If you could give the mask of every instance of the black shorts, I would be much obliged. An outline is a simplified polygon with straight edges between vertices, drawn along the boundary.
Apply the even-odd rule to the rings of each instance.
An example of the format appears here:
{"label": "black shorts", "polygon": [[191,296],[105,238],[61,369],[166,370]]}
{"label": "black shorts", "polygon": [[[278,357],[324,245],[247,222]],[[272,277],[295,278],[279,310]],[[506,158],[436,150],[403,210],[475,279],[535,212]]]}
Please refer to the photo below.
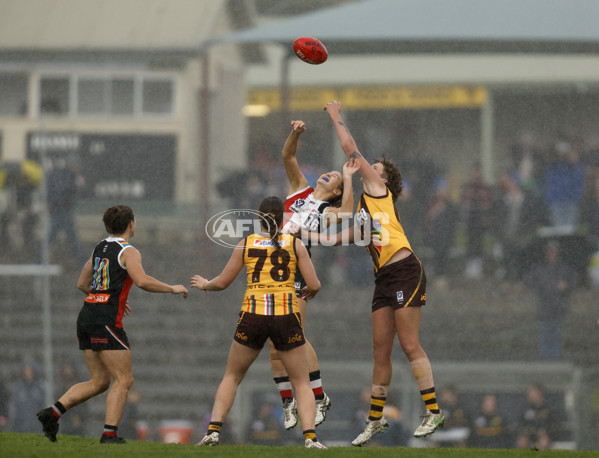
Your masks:
{"label": "black shorts", "polygon": [[240,317],[234,337],[234,340],[243,345],[255,349],[262,349],[267,339],[270,338],[277,350],[286,351],[299,347],[305,343],[305,337],[303,331],[300,314],[296,313],[285,315],[270,316],[257,314],[246,312],[240,312]]}
{"label": "black shorts", "polygon": [[421,262],[413,253],[406,258],[380,268],[376,275],[372,307],[372,312],[386,306],[390,306],[395,310],[407,307],[417,307],[425,305],[426,301],[426,275]]}
{"label": "black shorts", "polygon": [[90,349],[94,351],[113,350],[130,350],[128,339],[124,329],[111,326],[105,326],[89,325],[78,321],[77,326],[77,335],[80,350],[86,350]]}

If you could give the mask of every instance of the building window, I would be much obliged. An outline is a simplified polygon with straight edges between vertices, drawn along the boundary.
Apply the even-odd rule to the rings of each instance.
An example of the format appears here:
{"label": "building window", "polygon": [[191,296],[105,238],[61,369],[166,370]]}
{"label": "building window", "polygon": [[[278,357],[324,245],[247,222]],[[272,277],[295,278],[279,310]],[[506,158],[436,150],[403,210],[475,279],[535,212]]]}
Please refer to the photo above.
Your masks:
{"label": "building window", "polygon": [[66,115],[69,111],[69,89],[70,85],[69,78],[65,77],[47,77],[41,79],[40,100],[40,112],[44,114]]}
{"label": "building window", "polygon": [[132,79],[115,79],[111,81],[111,108],[112,106],[111,114],[118,116],[133,116],[134,112],[134,84]]}
{"label": "building window", "polygon": [[40,109],[41,113],[57,115],[119,117],[172,116],[174,111],[174,78],[170,76],[159,77],[157,76],[139,75],[116,77],[93,77],[77,74],[68,76],[43,76],[41,80],[40,93]]}
{"label": "building window", "polygon": [[27,114],[28,88],[27,74],[13,73],[7,73],[5,74],[0,74],[0,116],[23,116]]}
{"label": "building window", "polygon": [[91,115],[98,114],[105,115],[109,113],[110,106],[109,91],[110,93],[109,81],[100,79],[79,79],[77,89],[78,113],[82,115]]}
{"label": "building window", "polygon": [[173,105],[173,83],[169,80],[156,80],[146,79],[143,81],[142,98],[142,110],[144,114],[156,115],[159,114],[171,114]]}

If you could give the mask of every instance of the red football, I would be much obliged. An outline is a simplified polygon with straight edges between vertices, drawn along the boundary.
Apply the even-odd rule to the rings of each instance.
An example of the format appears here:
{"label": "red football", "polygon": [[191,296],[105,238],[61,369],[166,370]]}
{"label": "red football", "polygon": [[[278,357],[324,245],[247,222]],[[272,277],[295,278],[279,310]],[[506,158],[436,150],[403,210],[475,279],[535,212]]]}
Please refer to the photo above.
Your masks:
{"label": "red football", "polygon": [[296,55],[304,62],[315,65],[324,63],[328,57],[328,53],[325,47],[321,41],[315,38],[309,37],[300,37],[295,40],[293,44],[293,48]]}

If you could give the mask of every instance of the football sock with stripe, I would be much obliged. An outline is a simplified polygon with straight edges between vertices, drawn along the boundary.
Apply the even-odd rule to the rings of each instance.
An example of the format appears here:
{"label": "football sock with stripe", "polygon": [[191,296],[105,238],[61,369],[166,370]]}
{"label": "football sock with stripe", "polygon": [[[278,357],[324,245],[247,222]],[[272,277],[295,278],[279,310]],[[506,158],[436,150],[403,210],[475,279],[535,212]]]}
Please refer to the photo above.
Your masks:
{"label": "football sock with stripe", "polygon": [[52,412],[55,418],[58,419],[65,413],[67,409],[58,401],[52,406]]}
{"label": "football sock with stripe", "polygon": [[117,436],[118,430],[118,426],[110,425],[105,424],[104,427],[103,434],[106,436],[112,437]]}
{"label": "football sock with stripe", "polygon": [[423,357],[410,362],[411,368],[427,410],[429,410],[434,413],[439,413],[439,407],[437,402],[432,371],[428,357]]}
{"label": "football sock with stripe", "polygon": [[369,415],[368,420],[373,421],[380,420],[383,415],[383,409],[386,402],[386,396],[382,397],[376,396],[371,396],[371,403]]}
{"label": "football sock with stripe", "polygon": [[316,441],[316,433],[314,429],[310,429],[312,430],[305,430],[303,431],[303,435],[305,440],[310,439],[314,441]]}
{"label": "football sock with stripe", "polygon": [[288,376],[284,376],[280,377],[274,377],[274,380],[283,402],[287,400],[291,401],[293,398],[292,386],[290,380]]}
{"label": "football sock with stripe", "polygon": [[209,425],[207,433],[208,435],[214,432],[220,433],[223,423],[224,422],[215,422],[211,421]]}
{"label": "football sock with stripe", "polygon": [[439,414],[439,409],[436,398],[435,387],[426,390],[420,391],[421,396],[425,404],[426,408],[435,414]]}
{"label": "football sock with stripe", "polygon": [[324,393],[322,385],[322,381],[320,373],[320,369],[309,373],[311,387],[314,394],[316,400],[320,400],[324,399]]}

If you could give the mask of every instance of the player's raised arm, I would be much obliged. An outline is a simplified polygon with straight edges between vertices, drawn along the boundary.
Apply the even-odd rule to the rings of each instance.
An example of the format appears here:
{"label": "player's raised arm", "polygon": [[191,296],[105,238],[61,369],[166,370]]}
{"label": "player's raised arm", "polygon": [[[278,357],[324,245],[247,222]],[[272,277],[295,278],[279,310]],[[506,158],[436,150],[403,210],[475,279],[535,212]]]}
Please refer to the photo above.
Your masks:
{"label": "player's raised arm", "polygon": [[[347,216],[353,214],[354,206],[353,185],[352,180],[353,176],[360,166],[360,160],[352,158],[343,165],[343,192],[341,206],[339,207],[328,207],[325,212],[327,213],[335,214],[336,222],[340,222],[343,219],[344,215]],[[330,222],[328,218],[326,219],[327,227]]]}
{"label": "player's raised arm", "polygon": [[282,156],[285,169],[290,185],[289,195],[307,187],[308,183],[299,166],[296,156],[300,135],[306,130],[305,124],[302,120],[291,121],[292,130],[286,140],[282,150]]}
{"label": "player's raised arm", "polygon": [[327,104],[324,109],[329,115],[334,125],[341,146],[346,155],[350,159],[360,159],[358,170],[361,176],[365,191],[370,194],[377,195],[386,192],[385,184],[380,175],[377,171],[373,169],[366,159],[362,156],[358,149],[354,139],[349,130],[343,121],[340,115],[341,103],[337,101],[332,101]]}

